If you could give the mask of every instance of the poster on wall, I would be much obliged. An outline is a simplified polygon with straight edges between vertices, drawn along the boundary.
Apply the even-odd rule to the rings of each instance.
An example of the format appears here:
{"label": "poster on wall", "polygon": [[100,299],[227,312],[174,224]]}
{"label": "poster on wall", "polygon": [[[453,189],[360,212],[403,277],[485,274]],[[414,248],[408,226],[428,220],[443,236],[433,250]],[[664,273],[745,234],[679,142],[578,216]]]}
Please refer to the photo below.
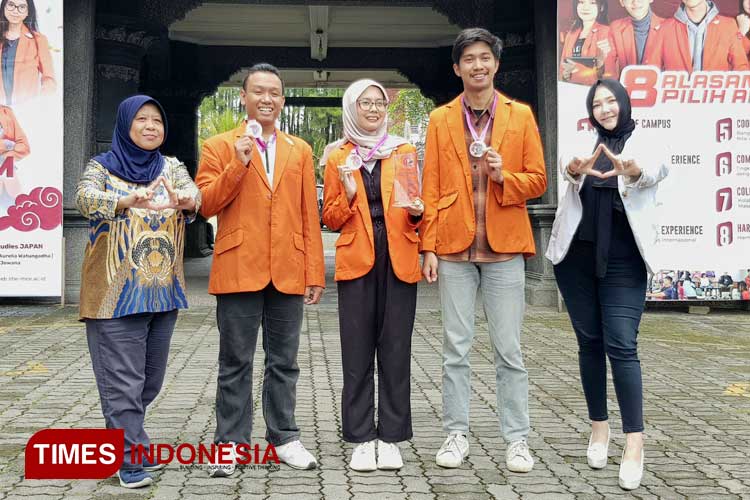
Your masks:
{"label": "poster on wall", "polygon": [[[659,185],[646,233],[653,251],[649,258],[656,263],[655,274],[650,276],[648,300],[750,300],[750,111],[750,0],[558,0],[558,134],[559,166],[573,156],[590,156],[597,138],[589,122],[585,99],[591,85],[603,77],[620,81],[630,94],[636,127],[629,141],[635,140],[635,158],[643,168],[666,165],[670,173]],[[563,175],[558,179],[558,193],[563,194]]]}
{"label": "poster on wall", "polygon": [[0,211],[0,296],[12,297],[41,296],[61,296],[63,254],[62,234],[63,136],[63,2],[56,0],[3,0],[0,5],[0,27],[3,31],[0,41]]}

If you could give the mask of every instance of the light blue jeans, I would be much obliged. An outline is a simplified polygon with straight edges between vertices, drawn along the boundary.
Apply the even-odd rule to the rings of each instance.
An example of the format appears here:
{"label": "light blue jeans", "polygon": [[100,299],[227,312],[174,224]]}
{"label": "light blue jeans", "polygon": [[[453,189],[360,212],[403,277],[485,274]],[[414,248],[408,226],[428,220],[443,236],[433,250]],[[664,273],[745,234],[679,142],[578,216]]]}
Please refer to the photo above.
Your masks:
{"label": "light blue jeans", "polygon": [[493,263],[452,262],[440,259],[438,280],[442,307],[443,337],[443,427],[446,432],[469,432],[469,414],[471,365],[469,356],[475,331],[475,306],[478,288],[482,291],[483,304],[493,351],[495,364],[497,409],[502,434],[507,443],[527,438],[529,430],[528,403],[528,376],[523,361],[520,342],[521,327],[525,308],[525,274],[523,257],[519,255],[509,261]]}

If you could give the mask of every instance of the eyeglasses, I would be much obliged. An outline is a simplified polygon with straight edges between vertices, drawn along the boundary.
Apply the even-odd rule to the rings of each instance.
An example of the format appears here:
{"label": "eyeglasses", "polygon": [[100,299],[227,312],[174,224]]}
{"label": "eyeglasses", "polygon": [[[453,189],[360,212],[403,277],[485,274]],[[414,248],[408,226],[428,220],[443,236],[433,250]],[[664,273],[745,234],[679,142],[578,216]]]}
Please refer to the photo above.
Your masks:
{"label": "eyeglasses", "polygon": [[11,2],[8,2],[5,7],[7,11],[16,11],[20,14],[25,14],[28,10],[28,5],[24,4],[15,4]]}
{"label": "eyeglasses", "polygon": [[382,100],[359,99],[357,103],[360,109],[364,111],[369,111],[374,106],[377,111],[384,111],[387,105],[386,101]]}

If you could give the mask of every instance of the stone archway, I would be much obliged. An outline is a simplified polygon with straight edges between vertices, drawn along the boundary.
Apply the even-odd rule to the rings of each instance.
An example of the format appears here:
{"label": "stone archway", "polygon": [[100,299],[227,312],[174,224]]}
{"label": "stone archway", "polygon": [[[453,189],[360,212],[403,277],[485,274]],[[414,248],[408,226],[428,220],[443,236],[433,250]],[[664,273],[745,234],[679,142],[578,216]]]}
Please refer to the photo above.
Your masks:
{"label": "stone archway", "polygon": [[[66,73],[66,88],[95,88],[95,92],[66,95],[65,111],[78,119],[83,129],[76,148],[66,148],[66,165],[77,165],[68,179],[76,179],[86,159],[94,153],[108,148],[116,106],[124,96],[138,92],[149,93],[161,101],[169,112],[170,132],[164,151],[182,158],[193,173],[197,167],[196,111],[202,99],[239,70],[261,60],[268,60],[280,67],[310,70],[379,69],[396,71],[439,105],[460,92],[459,81],[452,76],[450,53],[451,38],[429,46],[339,46],[331,42],[322,61],[311,57],[312,38],[307,46],[201,44],[170,39],[170,27],[214,0],[177,0],[169,2],[138,0],[131,2],[80,0],[66,0],[66,34],[76,38],[75,29],[82,35],[75,51],[66,48],[66,61],[84,56],[91,63],[79,74]],[[459,2],[448,0],[331,0],[325,3],[332,8],[421,9],[444,16],[456,29],[473,25],[484,26],[502,37],[506,45],[497,84],[505,93],[531,104],[537,110],[548,161],[555,157],[554,79],[545,84],[546,78],[555,74],[556,58],[555,18],[544,16],[545,2],[497,2],[493,0],[470,0]],[[78,253],[85,238],[85,223],[73,208],[71,183],[66,184],[65,222],[68,256]],[[554,211],[555,195],[551,189],[530,210],[539,248],[546,243]],[[551,303],[554,289],[551,271],[541,258],[527,264],[527,280],[547,296],[540,302]],[[268,9],[291,5],[318,10],[321,3],[302,0],[222,0],[222,5]],[[79,265],[68,266],[66,278],[69,299],[77,300]],[[539,302],[540,294],[533,290],[526,295],[530,302]],[[555,168],[549,170],[550,186],[555,184]],[[190,248],[191,253],[201,253],[201,248]],[[74,30],[67,30],[71,17]],[[190,236],[199,241],[202,235]]]}

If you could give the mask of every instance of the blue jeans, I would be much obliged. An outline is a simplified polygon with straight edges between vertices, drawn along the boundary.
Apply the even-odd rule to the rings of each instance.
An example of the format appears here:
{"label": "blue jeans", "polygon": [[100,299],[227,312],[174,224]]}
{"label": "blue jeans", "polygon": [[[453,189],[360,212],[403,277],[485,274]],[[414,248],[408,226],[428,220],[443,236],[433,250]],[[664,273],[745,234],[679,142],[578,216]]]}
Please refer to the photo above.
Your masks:
{"label": "blue jeans", "polygon": [[619,256],[610,254],[606,275],[602,278],[596,278],[594,267],[594,244],[575,240],[564,260],[554,268],[557,283],[567,308],[578,341],[580,374],[591,421],[607,421],[606,356],[610,361],[615,391],[621,412],[623,433],[643,432],[641,367],[637,352],[637,339],[638,329],[645,302],[646,282],[646,271],[642,258],[637,252]]}
{"label": "blue jeans", "polygon": [[521,327],[525,308],[525,274],[523,257],[519,255],[508,261],[493,263],[453,262],[439,259],[439,286],[441,299],[443,328],[443,427],[446,432],[469,432],[469,405],[471,393],[470,383],[471,369],[469,357],[475,330],[475,306],[477,291],[481,289],[486,318],[495,361],[497,410],[499,415],[502,435],[508,443],[526,438],[529,431],[528,400],[528,376],[523,361],[520,342]]}
{"label": "blue jeans", "polygon": [[165,375],[171,338],[177,318],[177,309],[168,312],[136,314],[113,319],[85,319],[88,345],[107,429],[124,429],[125,444],[123,470],[136,470],[143,467],[139,464],[131,464],[130,450],[132,445],[149,446],[150,440],[144,428],[144,419],[146,408],[159,394]]}

